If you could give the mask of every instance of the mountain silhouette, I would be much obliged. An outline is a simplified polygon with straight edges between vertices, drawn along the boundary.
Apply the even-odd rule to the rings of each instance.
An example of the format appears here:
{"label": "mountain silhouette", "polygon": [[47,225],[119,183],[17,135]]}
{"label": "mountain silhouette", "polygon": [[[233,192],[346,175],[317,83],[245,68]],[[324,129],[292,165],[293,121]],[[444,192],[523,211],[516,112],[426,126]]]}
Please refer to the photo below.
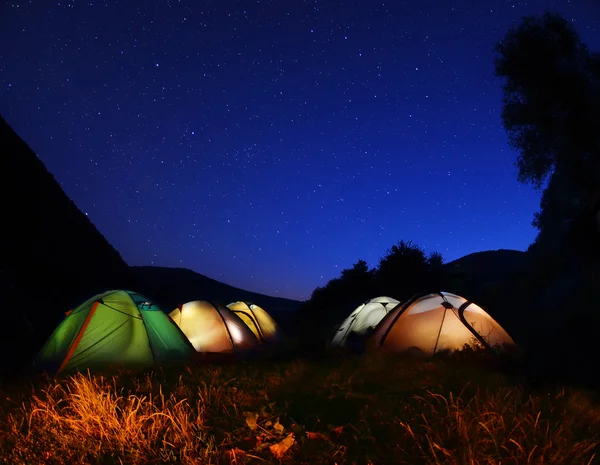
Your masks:
{"label": "mountain silhouette", "polygon": [[130,271],[134,288],[157,303],[166,311],[170,311],[178,305],[191,300],[206,300],[225,305],[238,300],[255,303],[265,309],[279,324],[285,333],[292,334],[296,331],[293,322],[293,315],[301,306],[303,302],[284,298],[265,295],[242,289],[226,284],[188,269],[150,266],[131,266]]}
{"label": "mountain silhouette", "polygon": [[521,335],[522,317],[522,307],[519,301],[525,295],[529,297],[530,293],[524,283],[524,279],[532,273],[533,264],[531,254],[527,252],[507,249],[499,249],[472,253],[447,263],[443,267],[442,288],[455,292],[468,298],[480,305],[494,317],[510,334]]}
{"label": "mountain silhouette", "polygon": [[507,279],[512,275],[519,272],[527,267],[530,262],[530,258],[527,252],[508,249],[493,250],[476,252],[464,256],[443,265],[444,272],[455,275],[467,275],[472,278],[478,277],[481,281],[490,281]]}
{"label": "mountain silhouette", "polygon": [[293,311],[298,309],[303,302],[290,299],[265,295],[242,289],[223,283],[188,269],[150,266],[131,266],[130,271],[137,284],[136,289],[154,300],[165,308],[173,308],[182,303],[199,298],[226,304],[236,300],[249,301],[257,304],[271,312]]}
{"label": "mountain silhouette", "polygon": [[0,163],[3,239],[0,243],[0,287],[3,301],[2,308],[3,321],[0,338],[4,354],[10,349],[16,359],[29,357],[50,333],[68,308],[101,288],[121,284],[126,278],[128,267],[120,255],[99,232],[87,216],[83,214],[64,192],[60,185],[33,151],[17,134],[4,119],[0,116]]}
{"label": "mountain silhouette", "polygon": [[128,288],[144,294],[160,303],[167,312],[178,304],[193,299],[211,300],[225,304],[237,300],[252,300],[275,314],[297,309],[301,303],[292,300],[267,296],[236,288],[186,269],[155,267],[130,267],[90,220],[65,193],[60,185],[41,160],[0,115],[0,161],[3,241],[0,241],[0,290],[2,294],[2,316],[4,320],[0,330],[0,349],[13,355],[0,361],[0,369],[21,365],[32,358],[68,310],[95,294],[114,288]]}
{"label": "mountain silhouette", "polygon": [[[292,315],[303,303],[295,300],[265,295],[231,286],[188,269],[150,266],[129,266],[89,219],[64,192],[60,185],[37,156],[4,119],[0,117],[0,166],[3,206],[3,236],[0,266],[0,288],[3,298],[2,315],[5,321],[0,330],[0,344],[5,353],[13,353],[7,364],[22,364],[34,355],[68,310],[95,294],[109,289],[124,288],[134,290],[157,302],[167,312],[188,300],[201,299],[226,304],[239,299],[254,302],[266,309],[285,327],[293,321]],[[509,304],[511,291],[516,293],[520,280],[529,271],[529,253],[512,250],[498,250],[473,253],[443,265],[443,288],[468,296],[490,310],[500,322],[513,326],[515,315]],[[0,368],[8,362],[5,358],[0,364]]]}

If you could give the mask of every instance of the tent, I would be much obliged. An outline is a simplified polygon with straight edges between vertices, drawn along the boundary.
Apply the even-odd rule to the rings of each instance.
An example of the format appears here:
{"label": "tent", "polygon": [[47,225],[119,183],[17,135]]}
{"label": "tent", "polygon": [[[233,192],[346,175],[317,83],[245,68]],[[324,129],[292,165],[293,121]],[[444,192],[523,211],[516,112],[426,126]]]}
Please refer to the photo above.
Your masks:
{"label": "tent", "polygon": [[143,296],[135,292],[123,290],[111,290],[92,297],[67,314],[43,346],[36,359],[36,364],[48,370],[57,372],[112,365],[119,365],[134,368],[145,368],[157,363],[165,363],[171,361],[181,361],[194,353],[193,348],[185,336],[174,323],[160,308]]}
{"label": "tent", "polygon": [[242,355],[258,348],[259,343],[254,334],[238,316],[226,307],[206,301],[191,301],[179,306],[171,312],[170,316],[188,338],[197,352]]}
{"label": "tent", "polygon": [[361,339],[368,335],[386,315],[389,312],[401,302],[389,297],[376,297],[360,305],[340,324],[335,328],[331,341],[331,345],[335,346],[344,347],[350,345],[354,339]]}
{"label": "tent", "polygon": [[370,350],[381,349],[392,352],[409,352],[420,355],[431,356],[438,352],[446,350],[454,351],[463,349],[465,345],[501,349],[516,345],[505,330],[488,314],[480,307],[464,298],[448,292],[436,292],[419,295],[399,306],[385,316],[369,339],[367,346]]}
{"label": "tent", "polygon": [[226,306],[243,321],[250,328],[260,343],[275,343],[282,340],[283,336],[277,324],[274,320],[264,309],[257,305],[249,302],[235,301]]}

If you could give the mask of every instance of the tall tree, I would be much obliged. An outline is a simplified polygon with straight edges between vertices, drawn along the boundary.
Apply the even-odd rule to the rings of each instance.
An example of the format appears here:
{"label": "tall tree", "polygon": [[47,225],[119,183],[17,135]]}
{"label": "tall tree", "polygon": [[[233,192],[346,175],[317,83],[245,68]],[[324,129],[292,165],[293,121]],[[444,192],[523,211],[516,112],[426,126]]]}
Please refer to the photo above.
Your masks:
{"label": "tall tree", "polygon": [[496,47],[495,70],[497,76],[504,78],[502,121],[512,147],[519,152],[517,163],[519,180],[540,188],[552,173],[560,172],[564,182],[589,190],[598,184],[600,160],[600,94],[598,85],[600,78],[600,62],[597,55],[591,53],[568,21],[562,16],[550,12],[541,16],[524,18],[521,24],[510,29],[504,38]]}

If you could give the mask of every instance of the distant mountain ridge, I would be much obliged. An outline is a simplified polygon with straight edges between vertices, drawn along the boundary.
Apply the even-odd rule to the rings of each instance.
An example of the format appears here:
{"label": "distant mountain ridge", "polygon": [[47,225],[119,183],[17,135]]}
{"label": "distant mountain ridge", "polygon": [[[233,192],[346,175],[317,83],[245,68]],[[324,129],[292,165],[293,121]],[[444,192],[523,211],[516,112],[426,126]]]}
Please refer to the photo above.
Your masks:
{"label": "distant mountain ridge", "polygon": [[131,266],[130,271],[138,290],[167,309],[175,308],[179,304],[196,299],[209,300],[226,305],[232,301],[241,300],[251,301],[271,312],[287,312],[297,310],[303,302],[285,298],[270,296],[234,287],[185,268],[178,268],[147,266]]}
{"label": "distant mountain ridge", "polygon": [[451,273],[467,273],[472,272],[483,273],[489,278],[496,278],[527,266],[530,260],[530,255],[528,252],[509,249],[499,249],[497,250],[492,250],[476,252],[466,255],[443,265],[444,271]]}
{"label": "distant mountain ridge", "polygon": [[524,257],[528,252],[512,249],[497,249],[495,250],[487,250],[475,252],[465,255],[454,260],[446,263],[445,265],[450,265],[459,263],[463,263],[467,261],[476,261],[493,255],[497,257],[502,257],[502,260],[510,260],[516,257]]}
{"label": "distant mountain ridge", "polygon": [[[529,252],[506,249],[476,252],[465,256],[443,265],[444,280],[445,286],[458,292],[462,292],[475,299],[479,299],[482,304],[489,307],[495,307],[499,304],[498,293],[500,289],[508,290],[518,285],[531,270],[532,258]],[[505,313],[507,309],[499,309],[500,312]]]}

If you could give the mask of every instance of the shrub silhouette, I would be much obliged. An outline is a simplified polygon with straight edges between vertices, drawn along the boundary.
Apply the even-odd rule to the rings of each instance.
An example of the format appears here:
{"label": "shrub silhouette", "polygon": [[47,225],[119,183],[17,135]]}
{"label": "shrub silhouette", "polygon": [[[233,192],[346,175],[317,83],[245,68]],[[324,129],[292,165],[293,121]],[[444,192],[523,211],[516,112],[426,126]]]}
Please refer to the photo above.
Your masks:
{"label": "shrub silhouette", "polygon": [[418,292],[435,287],[441,281],[443,260],[442,256],[438,251],[427,255],[422,248],[410,241],[402,241],[392,246],[380,260],[377,268],[370,270],[365,260],[359,260],[350,268],[342,270],[340,276],[329,281],[325,286],[316,288],[309,299],[297,314],[300,345],[306,348],[323,348],[336,324],[345,319],[354,308],[372,298],[382,295],[387,295],[398,300],[407,299]]}

